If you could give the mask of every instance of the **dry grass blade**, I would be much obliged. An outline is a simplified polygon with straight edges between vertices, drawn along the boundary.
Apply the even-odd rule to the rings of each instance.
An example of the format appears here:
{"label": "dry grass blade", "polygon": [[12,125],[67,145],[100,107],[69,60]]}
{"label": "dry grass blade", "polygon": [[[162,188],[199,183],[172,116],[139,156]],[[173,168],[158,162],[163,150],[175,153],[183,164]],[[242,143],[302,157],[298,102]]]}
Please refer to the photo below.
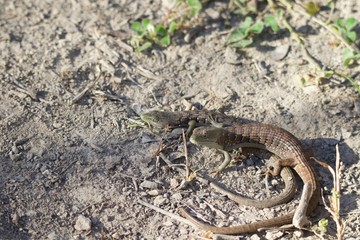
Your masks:
{"label": "dry grass blade", "polygon": [[322,198],[325,208],[331,215],[336,224],[337,232],[337,239],[339,240],[343,240],[345,231],[346,222],[343,222],[342,218],[340,216],[340,211],[341,207],[340,207],[341,177],[341,165],[339,149],[338,145],[336,145],[336,159],[335,170],[329,165],[314,158],[313,158],[317,163],[326,168],[330,171],[333,176],[333,188],[331,197],[329,197],[330,207],[327,203],[322,193]]}

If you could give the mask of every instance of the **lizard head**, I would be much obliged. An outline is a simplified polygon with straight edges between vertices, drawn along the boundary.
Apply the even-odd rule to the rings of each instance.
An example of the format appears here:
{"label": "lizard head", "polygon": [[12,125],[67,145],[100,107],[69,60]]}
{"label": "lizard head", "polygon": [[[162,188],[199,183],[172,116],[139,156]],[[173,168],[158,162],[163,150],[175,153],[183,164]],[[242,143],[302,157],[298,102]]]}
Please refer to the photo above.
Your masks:
{"label": "lizard head", "polygon": [[225,130],[221,128],[211,127],[197,127],[199,128],[195,128],[190,139],[190,142],[195,143],[193,144],[209,147],[209,148],[222,149],[224,148],[222,138],[224,136]]}
{"label": "lizard head", "polygon": [[140,117],[144,122],[156,128],[163,128],[167,127],[172,120],[172,116],[171,112],[159,111],[154,111],[156,110],[142,114]]}

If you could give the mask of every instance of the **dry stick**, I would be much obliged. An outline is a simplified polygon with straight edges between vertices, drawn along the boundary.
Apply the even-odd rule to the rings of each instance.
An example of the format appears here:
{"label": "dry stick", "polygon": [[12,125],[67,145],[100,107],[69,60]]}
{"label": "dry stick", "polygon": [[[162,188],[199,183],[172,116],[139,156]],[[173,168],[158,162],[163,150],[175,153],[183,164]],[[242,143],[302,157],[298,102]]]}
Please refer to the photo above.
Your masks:
{"label": "dry stick", "polygon": [[139,199],[138,198],[138,203],[151,209],[156,211],[160,213],[183,223],[186,224],[193,226],[196,228],[196,226],[190,221],[173,213],[166,211],[160,208],[148,203],[143,201]]}
{"label": "dry stick", "polygon": [[72,105],[79,101],[87,92],[97,84],[100,78],[100,77],[104,74],[100,73],[95,81],[92,82],[87,85],[83,91],[82,91],[71,100],[70,105]]}
{"label": "dry stick", "polygon": [[189,168],[190,162],[189,164],[188,153],[186,142],[186,138],[185,133],[183,128],[182,130],[182,134],[184,146],[184,150],[185,164],[185,169],[186,173],[185,177],[187,177],[184,179],[189,180],[190,171]]}

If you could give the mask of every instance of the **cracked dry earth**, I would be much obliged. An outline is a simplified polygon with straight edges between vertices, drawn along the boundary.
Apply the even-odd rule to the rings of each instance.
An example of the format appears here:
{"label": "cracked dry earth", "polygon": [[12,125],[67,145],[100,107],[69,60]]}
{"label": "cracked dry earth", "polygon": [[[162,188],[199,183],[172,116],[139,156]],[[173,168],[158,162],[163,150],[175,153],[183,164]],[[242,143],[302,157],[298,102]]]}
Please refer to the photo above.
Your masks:
{"label": "cracked dry earth", "polygon": [[[141,18],[160,19],[166,11],[167,1],[118,1],[62,0],[58,1],[2,0],[0,6],[0,79],[1,83],[0,110],[0,239],[192,239],[204,232],[139,204],[138,199],[175,214],[179,206],[191,206],[199,217],[219,226],[237,225],[282,215],[296,208],[302,182],[297,180],[298,192],[293,201],[273,208],[259,209],[238,205],[195,180],[182,189],[178,188],[184,177],[166,163],[184,164],[184,150],[180,129],[155,131],[139,127],[128,128],[142,113],[153,109],[177,111],[192,108],[218,109],[227,114],[283,127],[299,138],[304,145],[312,148],[318,159],[334,166],[335,160],[335,147],[338,143],[343,164],[341,204],[341,217],[346,220],[345,239],[356,239],[360,236],[359,199],[360,103],[359,96],[345,79],[333,78],[317,86],[302,87],[297,77],[307,72],[310,67],[304,60],[300,47],[290,39],[287,32],[268,35],[244,51],[235,51],[225,46],[228,24],[235,27],[241,19],[228,13],[226,1],[212,1],[206,5],[193,33],[179,31],[174,37],[172,45],[166,49],[156,49],[146,54],[135,54],[127,44],[131,36],[129,22]],[[217,180],[245,196],[256,198],[268,198],[264,183],[269,182],[268,191],[272,197],[283,189],[281,178],[264,179],[262,173],[263,161],[251,157],[243,162],[235,162]],[[333,44],[335,40],[328,32],[298,15],[290,20],[292,25],[306,37],[310,53],[326,66],[341,68],[341,48]],[[208,171],[223,161],[220,152],[187,144],[188,156],[192,170]],[[310,231],[266,230],[229,239],[317,239]],[[335,17],[353,17],[360,20],[360,1],[336,1]],[[331,195],[332,176],[326,169],[314,164],[315,169],[326,198]],[[310,219],[315,223],[322,218],[329,219],[328,236],[335,236],[335,224],[321,202]],[[355,66],[346,72],[359,83],[359,67]],[[278,57],[277,50],[285,45],[287,56]]]}

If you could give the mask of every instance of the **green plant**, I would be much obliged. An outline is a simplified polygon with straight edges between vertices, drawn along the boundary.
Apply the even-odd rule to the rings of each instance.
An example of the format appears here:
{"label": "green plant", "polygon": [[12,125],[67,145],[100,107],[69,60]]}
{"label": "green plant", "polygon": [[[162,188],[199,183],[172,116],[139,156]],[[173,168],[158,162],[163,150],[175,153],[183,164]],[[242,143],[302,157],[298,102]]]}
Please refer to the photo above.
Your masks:
{"label": "green plant", "polygon": [[356,53],[350,49],[347,48],[342,51],[342,55],[344,60],[343,64],[346,66],[348,66],[360,59],[360,53]]}
{"label": "green plant", "polygon": [[228,38],[228,44],[234,47],[239,48],[244,48],[252,44],[254,36],[262,33],[264,29],[264,27],[269,27],[275,32],[279,31],[280,28],[277,22],[275,17],[271,15],[272,16],[267,16],[264,20],[264,22],[260,20],[254,23],[254,22],[251,17],[246,17],[244,21],[241,23],[239,27],[231,32]]}
{"label": "green plant", "polygon": [[141,21],[134,21],[131,25],[131,29],[137,34],[132,36],[130,43],[135,49],[136,52],[141,52],[151,47],[155,44],[160,46],[165,47],[169,46],[171,42],[171,37],[176,30],[183,26],[185,19],[190,19],[197,15],[201,12],[202,8],[202,3],[198,0],[181,0],[183,1],[178,1],[174,8],[166,19],[164,19],[163,23],[158,24],[154,24],[151,20],[146,18]]}
{"label": "green plant", "polygon": [[136,21],[132,23],[131,28],[137,35],[133,36],[130,42],[133,47],[134,45],[136,52],[141,52],[151,47],[155,43],[161,46],[165,46],[165,47],[169,45],[171,41],[170,37],[177,27],[176,23],[172,22],[166,27],[163,25],[154,25],[150,19],[144,19],[140,22]]}
{"label": "green plant", "polygon": [[342,37],[348,41],[348,42],[353,43],[356,41],[357,37],[355,30],[354,32],[353,30],[358,23],[355,18],[348,18],[347,20],[341,19],[337,19],[334,23],[333,25],[341,35]]}
{"label": "green plant", "polygon": [[[325,208],[330,214],[330,215],[335,222],[336,223],[337,237],[338,240],[343,240],[344,238],[346,224],[341,217],[341,205],[340,207],[341,189],[342,167],[342,163],[340,159],[339,145],[336,145],[336,154],[335,169],[326,163],[318,160],[314,158],[311,158],[323,167],[329,170],[333,177],[333,187],[331,196],[328,198],[329,204],[327,202],[324,197],[323,192],[322,193],[322,198]],[[314,228],[314,233],[321,237],[327,231],[328,223],[328,219],[321,219],[318,224],[318,227]]]}
{"label": "green plant", "polygon": [[[356,19],[352,18],[349,18],[345,20],[343,19],[337,19],[332,25],[336,30],[340,36],[348,42],[350,43],[354,43],[357,39],[357,35],[355,31],[352,30],[356,27],[358,23]],[[360,59],[360,53],[355,51],[351,48],[347,48],[342,51],[343,60],[344,58],[343,65],[348,66]]]}
{"label": "green plant", "polygon": [[256,1],[254,0],[231,0],[229,4],[230,9],[231,8],[234,8],[234,12],[235,14],[239,14],[243,16],[245,16],[251,13],[255,13],[257,12],[257,8]]}

